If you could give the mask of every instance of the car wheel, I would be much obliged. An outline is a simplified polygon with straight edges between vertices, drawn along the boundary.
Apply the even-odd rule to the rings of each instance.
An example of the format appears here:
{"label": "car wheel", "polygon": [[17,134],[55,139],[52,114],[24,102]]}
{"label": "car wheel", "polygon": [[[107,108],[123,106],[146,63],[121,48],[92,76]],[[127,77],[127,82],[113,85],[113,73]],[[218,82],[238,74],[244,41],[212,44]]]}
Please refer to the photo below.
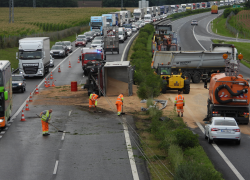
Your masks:
{"label": "car wheel", "polygon": [[242,140],[237,140],[236,143],[236,145],[240,145],[241,141]]}
{"label": "car wheel", "polygon": [[206,141],[208,138],[206,135],[206,131],[204,136],[205,138]]}
{"label": "car wheel", "polygon": [[210,139],[209,132],[208,135],[207,139],[209,144],[210,144],[214,141]]}

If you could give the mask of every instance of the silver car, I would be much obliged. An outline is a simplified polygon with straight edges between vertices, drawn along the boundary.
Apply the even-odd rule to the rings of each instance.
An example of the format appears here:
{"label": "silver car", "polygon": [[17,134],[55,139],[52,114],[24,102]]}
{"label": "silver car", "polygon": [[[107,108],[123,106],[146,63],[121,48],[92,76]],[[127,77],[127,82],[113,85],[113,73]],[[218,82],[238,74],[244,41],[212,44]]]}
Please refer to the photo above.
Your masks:
{"label": "silver car", "polygon": [[104,44],[102,40],[93,40],[91,44],[91,47],[102,47],[103,49],[104,45]]}
{"label": "silver car", "polygon": [[198,27],[198,21],[196,20],[192,20],[191,23],[191,25],[197,25]]}
{"label": "silver car", "polygon": [[207,139],[209,144],[210,144],[214,141],[212,140],[230,140],[235,141],[237,145],[239,145],[241,141],[241,134],[239,126],[237,124],[235,119],[231,117],[212,117],[211,121],[206,123],[207,124],[205,127],[205,139]]}
{"label": "silver car", "polygon": [[70,54],[72,51],[72,45],[70,41],[63,41],[64,43],[67,47],[69,51]]}
{"label": "silver car", "polygon": [[54,67],[54,59],[50,54],[50,67]]}

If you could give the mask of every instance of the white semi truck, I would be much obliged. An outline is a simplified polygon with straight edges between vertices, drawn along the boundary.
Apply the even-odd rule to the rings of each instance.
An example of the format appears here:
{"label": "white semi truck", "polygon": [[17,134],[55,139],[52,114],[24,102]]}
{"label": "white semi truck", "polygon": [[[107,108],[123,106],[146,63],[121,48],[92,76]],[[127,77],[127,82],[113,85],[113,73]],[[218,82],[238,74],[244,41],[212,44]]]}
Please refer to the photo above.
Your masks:
{"label": "white semi truck", "polygon": [[31,77],[38,76],[42,77],[47,73],[49,72],[50,58],[50,41],[49,37],[33,37],[29,38],[24,38],[19,40],[19,52],[16,53],[16,57],[19,61],[19,72],[25,76],[23,77]]}
{"label": "white semi truck", "polygon": [[221,72],[225,72],[225,63],[222,55],[226,53],[230,56],[228,57],[231,58],[234,56],[235,60],[238,56],[236,47],[234,48],[234,52],[232,52],[232,44],[212,44],[210,50],[211,51],[155,51],[151,66],[153,69],[157,68],[159,64],[167,64],[172,66],[172,71],[174,74],[178,74],[180,69],[184,76],[188,77],[194,83],[199,83],[201,79],[205,78],[210,77],[212,73],[216,73],[217,71]]}

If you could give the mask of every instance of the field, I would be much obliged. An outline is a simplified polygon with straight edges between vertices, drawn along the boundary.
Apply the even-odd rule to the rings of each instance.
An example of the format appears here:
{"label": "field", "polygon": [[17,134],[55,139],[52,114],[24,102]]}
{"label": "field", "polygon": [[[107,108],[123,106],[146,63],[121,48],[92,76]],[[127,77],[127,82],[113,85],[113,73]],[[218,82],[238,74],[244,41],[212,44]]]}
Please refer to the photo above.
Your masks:
{"label": "field", "polygon": [[244,28],[249,29],[250,29],[250,10],[244,10],[240,11],[232,20],[237,24],[234,25],[238,26],[237,25],[239,26],[242,25]]}
{"label": "field", "polygon": [[26,34],[40,33],[46,31],[54,31],[66,29],[72,27],[83,25],[87,25],[90,19],[90,16],[98,16],[110,12],[119,10],[119,8],[97,8],[93,7],[83,8],[34,8],[14,7],[14,23],[9,24],[9,8],[0,8],[0,36],[4,37],[13,36],[28,35]]}

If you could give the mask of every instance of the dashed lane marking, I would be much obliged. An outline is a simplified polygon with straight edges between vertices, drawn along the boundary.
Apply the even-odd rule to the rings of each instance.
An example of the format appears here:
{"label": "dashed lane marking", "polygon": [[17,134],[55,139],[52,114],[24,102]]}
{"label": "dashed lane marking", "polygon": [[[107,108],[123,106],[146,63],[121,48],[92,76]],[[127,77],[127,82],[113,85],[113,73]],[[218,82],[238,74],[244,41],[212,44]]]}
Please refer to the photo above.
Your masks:
{"label": "dashed lane marking", "polygon": [[62,140],[63,141],[65,137],[65,133],[63,133],[61,141]]}
{"label": "dashed lane marking", "polygon": [[54,176],[57,172],[57,170],[59,162],[58,159],[55,164],[54,170],[53,172]]}

